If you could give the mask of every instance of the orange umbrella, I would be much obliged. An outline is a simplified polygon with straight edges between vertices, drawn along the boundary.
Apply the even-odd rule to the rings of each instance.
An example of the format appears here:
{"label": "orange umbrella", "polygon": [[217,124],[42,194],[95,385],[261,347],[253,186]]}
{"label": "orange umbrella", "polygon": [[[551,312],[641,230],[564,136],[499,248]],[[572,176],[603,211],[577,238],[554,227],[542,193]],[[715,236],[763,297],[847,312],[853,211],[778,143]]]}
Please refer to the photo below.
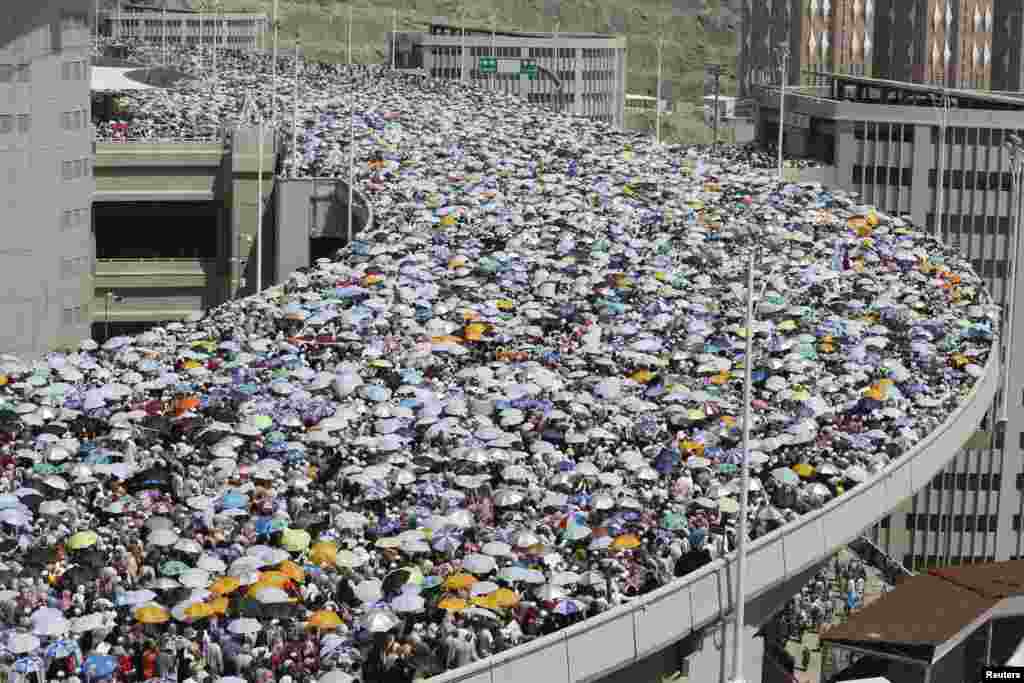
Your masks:
{"label": "orange umbrella", "polygon": [[483,323],[470,323],[465,327],[464,336],[467,341],[480,341],[488,330],[489,326]]}
{"label": "orange umbrella", "polygon": [[209,590],[216,595],[226,595],[234,592],[241,586],[241,582],[239,578],[232,576],[219,577],[210,587]]}
{"label": "orange umbrella", "polygon": [[335,544],[328,542],[320,542],[313,545],[310,551],[309,558],[312,563],[319,565],[324,565],[333,566],[336,560],[338,548]]}
{"label": "orange umbrella", "polygon": [[438,608],[450,611],[459,611],[465,609],[468,605],[464,599],[452,597],[446,597],[437,604]]}
{"label": "orange umbrella", "polygon": [[465,573],[459,573],[448,577],[445,581],[444,584],[446,588],[460,590],[467,589],[477,582],[477,579],[472,575]]}
{"label": "orange umbrella", "polygon": [[170,614],[166,609],[158,605],[145,605],[135,610],[134,615],[137,621],[144,624],[156,624],[165,623],[170,620]]}
{"label": "orange umbrella", "polygon": [[338,614],[331,610],[321,610],[312,614],[307,623],[307,627],[322,630],[328,630],[336,628],[342,625],[342,621]]}
{"label": "orange umbrella", "polygon": [[625,534],[616,537],[612,544],[613,548],[618,549],[631,549],[639,547],[641,543],[640,539],[635,534]]}
{"label": "orange umbrella", "polygon": [[293,578],[283,571],[274,570],[270,571],[259,572],[258,579],[259,583],[271,585],[276,587],[283,588],[293,581]]}
{"label": "orange umbrella", "polygon": [[278,571],[290,579],[296,582],[301,583],[305,581],[305,572],[303,568],[294,562],[289,560],[286,560],[279,565]]}
{"label": "orange umbrella", "polygon": [[207,602],[212,614],[217,614],[222,615],[226,614],[229,604],[229,599],[223,596]]}

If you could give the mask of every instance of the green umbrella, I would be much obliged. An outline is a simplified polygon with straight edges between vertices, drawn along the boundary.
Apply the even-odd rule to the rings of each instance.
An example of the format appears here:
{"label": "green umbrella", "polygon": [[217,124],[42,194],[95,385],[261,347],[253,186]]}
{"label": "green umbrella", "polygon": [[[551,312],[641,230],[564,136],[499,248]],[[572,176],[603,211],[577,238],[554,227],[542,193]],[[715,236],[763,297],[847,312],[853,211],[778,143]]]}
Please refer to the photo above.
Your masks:
{"label": "green umbrella", "polygon": [[720,473],[725,474],[730,474],[734,473],[738,471],[738,465],[731,463],[721,463],[718,467]]}
{"label": "green umbrella", "polygon": [[164,563],[160,568],[161,573],[166,576],[177,576],[190,569],[190,567],[181,561],[173,560]]}
{"label": "green umbrella", "polygon": [[38,463],[33,466],[33,471],[39,474],[46,475],[55,474],[59,472],[59,469],[55,466],[51,464],[47,463]]}
{"label": "green umbrella", "polygon": [[685,514],[670,511],[665,513],[662,518],[661,525],[663,528],[671,531],[684,529],[688,527],[688,523]]}
{"label": "green umbrella", "polygon": [[251,424],[263,431],[270,429],[273,425],[273,421],[270,416],[262,415],[257,415],[250,420]]}

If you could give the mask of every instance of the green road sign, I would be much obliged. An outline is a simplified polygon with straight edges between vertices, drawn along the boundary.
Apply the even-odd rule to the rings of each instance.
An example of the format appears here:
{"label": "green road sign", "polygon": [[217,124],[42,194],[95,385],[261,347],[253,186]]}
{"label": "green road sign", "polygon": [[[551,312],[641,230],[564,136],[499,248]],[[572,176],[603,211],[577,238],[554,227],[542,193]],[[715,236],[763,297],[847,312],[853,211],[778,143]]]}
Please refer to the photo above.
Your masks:
{"label": "green road sign", "polygon": [[479,70],[484,73],[497,73],[497,59],[493,57],[484,57],[479,59]]}
{"label": "green road sign", "polygon": [[520,63],[520,75],[526,75],[529,80],[536,80],[537,76],[537,65],[534,63],[522,61]]}

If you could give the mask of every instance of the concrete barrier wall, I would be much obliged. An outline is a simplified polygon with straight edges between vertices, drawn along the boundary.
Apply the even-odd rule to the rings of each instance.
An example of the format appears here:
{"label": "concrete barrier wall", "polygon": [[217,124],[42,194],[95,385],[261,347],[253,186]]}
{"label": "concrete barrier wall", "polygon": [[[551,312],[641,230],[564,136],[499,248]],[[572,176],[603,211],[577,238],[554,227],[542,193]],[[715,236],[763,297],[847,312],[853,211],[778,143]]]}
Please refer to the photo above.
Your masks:
{"label": "concrete barrier wall", "polygon": [[[575,626],[431,679],[439,683],[509,683],[533,680],[549,683],[580,683],[598,680],[660,651],[694,631],[718,622],[732,612],[735,584],[734,553],[649,594]],[[937,429],[878,475],[819,509],[749,544],[746,601],[752,600],[812,568],[925,485],[956,453],[976,428],[993,399],[1000,378],[998,353],[993,349],[983,375],[953,414]],[[729,672],[720,672],[720,681]]]}
{"label": "concrete barrier wall", "polygon": [[[348,184],[339,178],[309,178],[301,179],[277,178],[275,190],[276,214],[276,251],[273,264],[274,283],[280,282],[297,269],[310,265],[310,236],[329,236],[342,237],[346,235]],[[355,235],[374,224],[374,212],[366,197],[357,189],[353,193],[354,198],[353,219]]]}

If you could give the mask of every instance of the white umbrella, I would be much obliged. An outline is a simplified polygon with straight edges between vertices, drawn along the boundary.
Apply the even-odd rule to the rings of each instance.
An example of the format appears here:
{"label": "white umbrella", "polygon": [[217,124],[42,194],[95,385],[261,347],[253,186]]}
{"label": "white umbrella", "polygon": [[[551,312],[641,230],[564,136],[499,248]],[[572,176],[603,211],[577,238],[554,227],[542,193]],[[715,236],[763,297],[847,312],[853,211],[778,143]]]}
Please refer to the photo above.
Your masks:
{"label": "white umbrella", "polygon": [[41,643],[40,639],[34,635],[22,632],[11,635],[7,643],[7,649],[16,654],[25,654],[35,651],[40,647]]}
{"label": "white umbrella", "polygon": [[227,565],[217,557],[209,555],[203,555],[198,560],[196,564],[197,568],[205,570],[214,573],[220,573],[226,571]]}
{"label": "white umbrella", "polygon": [[259,633],[262,629],[262,625],[258,620],[250,618],[240,618],[231,622],[228,626],[229,631],[237,635],[242,635]]}
{"label": "white umbrella", "polygon": [[184,586],[190,588],[206,588],[211,583],[211,576],[206,570],[200,569],[191,569],[181,573],[178,577],[178,581]]}
{"label": "white umbrella", "polygon": [[274,587],[269,587],[261,590],[254,595],[255,599],[262,604],[282,604],[292,601],[291,597],[282,589]]}
{"label": "white umbrella", "polygon": [[493,557],[487,555],[477,554],[469,554],[463,559],[462,566],[464,570],[476,574],[485,574],[496,569],[496,562]]}
{"label": "white umbrella", "polygon": [[318,683],[354,683],[355,679],[349,674],[343,671],[336,669],[325,674],[319,679]]}
{"label": "white umbrella", "polygon": [[376,579],[364,581],[357,585],[354,590],[355,596],[365,603],[370,603],[379,601],[383,597],[382,588],[382,582]]}
{"label": "white umbrella", "polygon": [[163,547],[169,547],[174,545],[179,539],[179,535],[171,529],[163,528],[159,528],[151,532],[148,538],[148,544]]}

